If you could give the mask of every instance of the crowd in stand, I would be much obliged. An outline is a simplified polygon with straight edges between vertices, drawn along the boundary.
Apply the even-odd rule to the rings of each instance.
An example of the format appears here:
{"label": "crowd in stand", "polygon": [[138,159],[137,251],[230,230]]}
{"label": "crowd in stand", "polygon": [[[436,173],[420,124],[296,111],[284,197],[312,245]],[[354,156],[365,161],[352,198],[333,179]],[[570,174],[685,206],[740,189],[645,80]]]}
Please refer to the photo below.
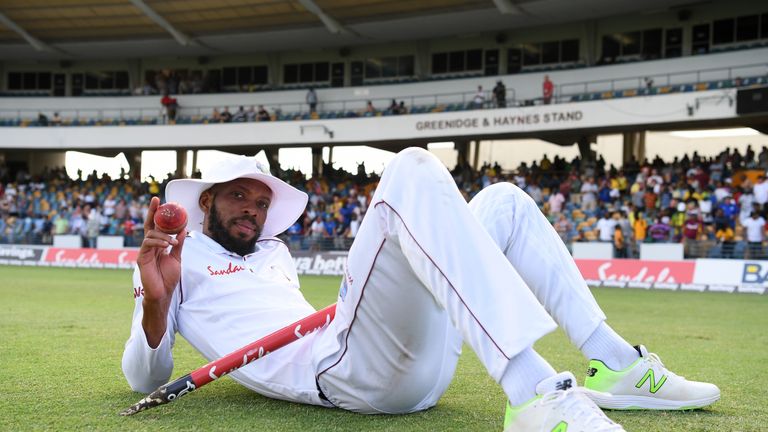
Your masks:
{"label": "crowd in stand", "polygon": [[[546,156],[530,165],[523,163],[513,170],[504,172],[498,164],[486,164],[476,171],[466,163],[459,163],[451,172],[467,201],[492,182],[509,181],[526,191],[549,219],[564,242],[594,241],[612,243],[616,257],[637,257],[642,242],[681,242],[690,257],[763,258],[768,206],[768,147],[757,153],[749,146],[745,154],[728,149],[713,158],[702,157],[695,153],[666,163],[658,158],[651,161],[630,161],[621,168],[606,165],[604,160],[584,161],[577,157],[570,161],[556,156],[552,161]],[[159,181],[152,178],[144,182],[121,175],[119,179],[97,178],[96,172],[72,181],[62,168],[47,171],[36,177],[22,172],[10,179],[6,168],[0,166],[0,243],[50,244],[55,234],[73,234],[81,236],[84,247],[95,247],[98,235],[123,236],[125,246],[137,246],[141,241],[149,197],[162,194],[171,176]],[[322,175],[307,179],[301,171],[289,170],[278,174],[285,180],[308,193],[310,198],[306,213],[283,236],[292,248],[316,251],[348,248],[358,229],[378,180],[377,175],[367,173],[363,164],[354,175],[326,164]]]}

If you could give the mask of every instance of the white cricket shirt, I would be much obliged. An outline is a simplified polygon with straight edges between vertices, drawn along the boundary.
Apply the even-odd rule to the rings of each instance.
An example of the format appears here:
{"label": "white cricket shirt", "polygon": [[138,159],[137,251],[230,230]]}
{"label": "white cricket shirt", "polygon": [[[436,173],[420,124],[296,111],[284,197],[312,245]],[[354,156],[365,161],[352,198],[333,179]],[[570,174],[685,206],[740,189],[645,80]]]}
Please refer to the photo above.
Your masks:
{"label": "white cricket shirt", "polygon": [[[316,311],[304,298],[300,291],[295,266],[287,248],[282,242],[274,238],[260,239],[257,243],[255,252],[244,257],[230,252],[202,233],[193,231],[185,241],[182,253],[182,275],[180,284],[175,289],[168,316],[168,329],[157,349],[149,348],[141,322],[143,293],[138,268],[134,273],[135,307],[130,337],[126,344],[122,363],[125,376],[134,390],[149,393],[169,380],[173,368],[172,349],[175,333],[179,333],[209,361],[219,358]],[[318,405],[328,405],[318,397],[312,358],[313,340],[321,331],[309,335],[231,374],[234,379],[246,387],[270,397]]]}

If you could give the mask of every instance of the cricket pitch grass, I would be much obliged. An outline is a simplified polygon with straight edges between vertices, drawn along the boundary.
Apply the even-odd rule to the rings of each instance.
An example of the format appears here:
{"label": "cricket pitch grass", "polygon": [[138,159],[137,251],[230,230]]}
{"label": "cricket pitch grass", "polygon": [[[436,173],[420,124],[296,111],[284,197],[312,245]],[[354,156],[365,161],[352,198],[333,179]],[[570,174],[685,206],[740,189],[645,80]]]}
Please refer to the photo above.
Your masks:
{"label": "cricket pitch grass", "polygon": [[[0,431],[41,430],[111,430],[142,431],[171,430],[346,431],[501,431],[505,398],[499,387],[491,380],[471,350],[465,347],[452,385],[436,407],[420,414],[368,416],[268,399],[242,388],[226,377],[176,402],[130,417],[118,417],[118,412],[145,396],[131,391],[122,375],[120,362],[124,343],[128,337],[133,304],[130,270],[69,269],[1,266],[0,277]],[[594,289],[595,296],[609,318],[608,322],[632,344],[644,344],[659,355],[671,370],[685,377],[717,383],[723,393],[720,401],[707,409],[681,412],[608,412],[629,431],[763,431],[768,423],[768,295],[650,291],[630,289]],[[558,370],[572,370],[582,384],[587,362],[559,330],[537,342],[536,349]],[[339,277],[303,277],[302,284],[305,296],[318,309],[336,301]],[[174,379],[207,363],[179,336],[175,350]]]}

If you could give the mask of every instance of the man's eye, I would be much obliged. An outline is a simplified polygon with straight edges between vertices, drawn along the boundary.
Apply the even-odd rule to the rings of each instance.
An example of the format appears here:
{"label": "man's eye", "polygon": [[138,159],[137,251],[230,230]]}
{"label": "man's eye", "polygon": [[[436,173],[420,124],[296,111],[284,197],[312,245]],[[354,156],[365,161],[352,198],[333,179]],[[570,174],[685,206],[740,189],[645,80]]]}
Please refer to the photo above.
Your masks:
{"label": "man's eye", "polygon": [[241,192],[233,192],[233,196],[236,198],[240,199],[244,198],[244,194]]}
{"label": "man's eye", "polygon": [[264,201],[261,201],[257,202],[258,207],[262,209],[268,209],[269,205],[269,202]]}

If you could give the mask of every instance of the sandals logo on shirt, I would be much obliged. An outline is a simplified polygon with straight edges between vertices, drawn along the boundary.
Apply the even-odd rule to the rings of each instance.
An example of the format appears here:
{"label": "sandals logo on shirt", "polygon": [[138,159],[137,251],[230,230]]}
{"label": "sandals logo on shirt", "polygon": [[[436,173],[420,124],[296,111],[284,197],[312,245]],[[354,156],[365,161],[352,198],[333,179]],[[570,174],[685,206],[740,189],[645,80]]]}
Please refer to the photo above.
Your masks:
{"label": "sandals logo on shirt", "polygon": [[211,266],[206,267],[211,276],[220,276],[227,275],[239,272],[245,270],[245,266],[234,265],[230,262],[227,268],[223,269],[215,269]]}

